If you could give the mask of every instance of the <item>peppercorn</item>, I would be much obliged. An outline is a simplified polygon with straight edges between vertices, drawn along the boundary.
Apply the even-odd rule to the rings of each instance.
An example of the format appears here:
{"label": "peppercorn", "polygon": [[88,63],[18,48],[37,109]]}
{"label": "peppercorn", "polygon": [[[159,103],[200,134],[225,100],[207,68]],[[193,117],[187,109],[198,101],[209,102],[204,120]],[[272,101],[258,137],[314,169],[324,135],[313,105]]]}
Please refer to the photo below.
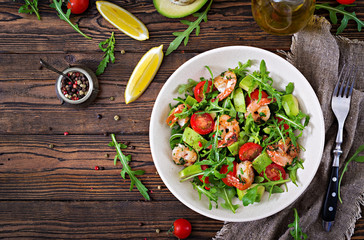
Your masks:
{"label": "peppercorn", "polygon": [[114,97],[110,97],[109,99],[110,101],[114,101],[116,99]]}
{"label": "peppercorn", "polygon": [[68,132],[64,132],[65,137],[66,136],[70,134]]}
{"label": "peppercorn", "polygon": [[115,115],[114,118],[115,121],[117,121],[121,118],[117,115]]}
{"label": "peppercorn", "polygon": [[48,147],[52,149],[53,147],[54,149],[54,145],[53,144],[49,144]]}
{"label": "peppercorn", "polygon": [[100,119],[102,119],[102,115],[101,114],[97,114],[97,118]]}
{"label": "peppercorn", "polygon": [[99,166],[95,166],[95,170],[99,170],[101,168]]}
{"label": "peppercorn", "polygon": [[64,77],[61,81],[61,90],[64,96],[69,99],[74,100],[78,100],[86,96],[89,87],[89,83],[87,79],[82,73],[78,72],[69,72],[67,74],[71,81],[67,80]]}

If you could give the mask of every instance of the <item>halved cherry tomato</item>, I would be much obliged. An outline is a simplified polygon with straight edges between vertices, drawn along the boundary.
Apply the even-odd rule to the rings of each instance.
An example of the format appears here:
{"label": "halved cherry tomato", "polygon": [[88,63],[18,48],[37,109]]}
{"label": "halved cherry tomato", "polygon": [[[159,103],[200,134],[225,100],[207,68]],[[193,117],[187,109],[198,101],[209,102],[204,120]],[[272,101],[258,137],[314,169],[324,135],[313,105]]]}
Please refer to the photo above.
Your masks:
{"label": "halved cherry tomato", "polygon": [[214,121],[211,115],[207,113],[200,114],[201,113],[194,113],[191,117],[191,127],[198,133],[204,135],[209,133],[213,131],[214,127]]}
{"label": "halved cherry tomato", "polygon": [[[250,95],[250,98],[249,95],[247,95],[245,101],[247,107],[251,102],[251,101],[260,99],[259,98],[259,90],[258,88],[254,90]],[[268,94],[264,91],[262,89],[261,93],[262,91],[262,97],[260,98],[268,98]]]}
{"label": "halved cherry tomato", "polygon": [[355,2],[355,0],[335,0],[339,3],[345,5],[351,4]]}
{"label": "halved cherry tomato", "polygon": [[[204,88],[204,83],[205,85],[206,81],[201,81],[201,82],[197,84],[194,90],[194,94],[195,98],[198,102],[201,102],[204,98],[203,92]],[[211,89],[212,81],[208,81],[208,84],[207,89],[205,93],[207,93],[211,92]]]}
{"label": "halved cherry tomato", "polygon": [[192,229],[191,223],[187,220],[182,218],[175,220],[171,229],[173,234],[178,238],[180,239],[184,239],[188,237],[191,233]]}
{"label": "halved cherry tomato", "polygon": [[[283,122],[283,119],[279,117],[274,117],[278,120],[278,122],[279,124],[282,120]],[[289,125],[285,124],[284,123],[284,128],[286,131],[289,127]]]}
{"label": "halved cherry tomato", "polygon": [[[210,183],[209,178],[210,177],[205,177],[204,182],[203,179],[203,175],[199,175],[198,177],[200,181],[206,183],[204,184],[208,184]],[[201,165],[201,169],[204,170],[205,170],[210,166],[206,165]],[[210,188],[206,186],[205,187],[206,190],[210,190]]]}
{"label": "halved cherry tomato", "polygon": [[222,165],[221,170],[220,168],[220,173],[222,174],[226,174],[227,172],[227,176],[225,178],[221,179],[227,186],[233,186],[234,178],[236,178],[236,163],[234,160],[233,165],[234,163],[233,171],[228,172],[228,165]]}
{"label": "halved cherry tomato", "polygon": [[67,6],[68,9],[71,9],[71,12],[74,14],[80,14],[84,12],[88,8],[89,4],[89,0],[69,0]]}
{"label": "halved cherry tomato", "polygon": [[258,144],[251,142],[249,142],[242,145],[239,151],[239,159],[242,161],[252,161],[262,152],[263,148]]}
{"label": "halved cherry tomato", "polygon": [[[281,179],[280,175],[282,175],[282,179],[286,179],[286,173],[283,167],[278,165],[274,163],[268,165],[265,170],[265,173],[269,180],[273,181],[277,181]],[[260,174],[260,176],[264,177],[264,172],[263,170]]]}

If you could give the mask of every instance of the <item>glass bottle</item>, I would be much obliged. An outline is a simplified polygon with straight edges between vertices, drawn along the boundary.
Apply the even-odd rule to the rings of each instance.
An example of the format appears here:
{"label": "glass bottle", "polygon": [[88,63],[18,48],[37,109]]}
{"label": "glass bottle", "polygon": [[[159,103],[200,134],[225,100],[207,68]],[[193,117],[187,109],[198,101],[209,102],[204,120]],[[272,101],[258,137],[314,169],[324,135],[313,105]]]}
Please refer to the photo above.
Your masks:
{"label": "glass bottle", "polygon": [[258,25],[265,31],[272,34],[279,35],[288,35],[297,32],[306,26],[308,22],[312,17],[315,9],[315,0],[252,0],[252,10],[253,16]]}

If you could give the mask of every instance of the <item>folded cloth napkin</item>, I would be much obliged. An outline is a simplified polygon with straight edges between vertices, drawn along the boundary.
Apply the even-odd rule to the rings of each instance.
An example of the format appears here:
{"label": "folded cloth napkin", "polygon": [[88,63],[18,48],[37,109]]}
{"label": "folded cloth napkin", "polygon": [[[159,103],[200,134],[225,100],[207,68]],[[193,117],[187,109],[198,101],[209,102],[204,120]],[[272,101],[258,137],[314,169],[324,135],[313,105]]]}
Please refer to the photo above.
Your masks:
{"label": "folded cloth napkin", "polygon": [[344,132],[343,153],[340,159],[340,175],[343,169],[344,159],[351,156],[360,145],[364,143],[364,42],[354,41],[341,37],[335,37],[330,34],[331,24],[324,18],[315,16],[306,28],[292,36],[291,53],[286,53],[287,58],[307,79],[315,91],[321,104],[325,122],[325,147],[321,163],[314,179],[303,195],[287,208],[270,217],[252,222],[236,223],[226,222],[220,231],[215,236],[214,240],[229,239],[255,239],[292,239],[288,225],[294,221],[294,213],[293,208],[297,209],[300,220],[300,228],[308,235],[308,239],[348,239],[353,234],[356,220],[360,218],[361,209],[359,205],[364,205],[364,163],[351,162],[342,182],[341,189],[342,204],[338,202],[335,223],[330,232],[325,232],[322,226],[321,212],[328,182],[333,158],[332,151],[334,147],[337,130],[337,121],[331,109],[331,98],[333,90],[338,78],[338,73],[344,64],[352,64],[358,69],[356,79],[355,89],[352,98],[350,111],[345,124]]}

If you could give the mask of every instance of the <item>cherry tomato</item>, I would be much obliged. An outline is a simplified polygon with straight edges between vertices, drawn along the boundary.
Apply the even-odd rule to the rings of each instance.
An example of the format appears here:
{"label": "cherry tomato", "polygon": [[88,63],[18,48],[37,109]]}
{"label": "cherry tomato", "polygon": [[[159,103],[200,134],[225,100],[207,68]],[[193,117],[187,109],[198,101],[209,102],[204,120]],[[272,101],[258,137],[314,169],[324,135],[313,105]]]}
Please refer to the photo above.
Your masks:
{"label": "cherry tomato", "polygon": [[[282,120],[283,122],[283,119],[279,117],[276,117],[276,118],[278,121],[279,124]],[[288,124],[284,124],[284,128],[286,131],[289,127],[289,125]]]}
{"label": "cherry tomato", "polygon": [[209,133],[213,131],[214,127],[214,121],[211,115],[207,113],[200,114],[198,113],[194,113],[191,117],[191,127],[198,133],[204,135]]}
{"label": "cherry tomato", "polygon": [[[250,98],[249,95],[247,95],[245,100],[246,104],[247,107],[251,102],[251,101],[256,100],[260,99],[259,98],[259,90],[258,88],[254,90],[250,95]],[[262,97],[260,98],[268,98],[268,94],[264,91],[262,89],[261,94],[262,92]]]}
{"label": "cherry tomato", "polygon": [[[201,81],[201,82],[197,84],[194,90],[194,94],[195,98],[198,102],[201,102],[202,101],[204,97],[203,95],[204,85],[206,81]],[[206,92],[207,93],[211,92],[211,89],[212,81],[208,81],[208,84]]]}
{"label": "cherry tomato", "polygon": [[338,3],[346,5],[351,4],[355,2],[355,0],[336,0]]}
{"label": "cherry tomato", "polygon": [[[208,184],[210,183],[209,178],[210,177],[205,177],[204,182],[203,179],[203,175],[199,175],[198,177],[200,181],[206,183],[204,184]],[[204,170],[208,168],[210,166],[206,165],[201,165],[201,169]],[[210,188],[206,186],[205,187],[206,190],[210,190]]]}
{"label": "cherry tomato", "polygon": [[[280,176],[281,175],[282,175],[282,179],[285,179],[286,177],[286,173],[283,167],[278,165],[274,163],[268,165],[265,170],[265,173],[269,180],[273,181],[277,181],[281,179]],[[260,174],[260,176],[264,177],[264,172],[263,170]]]}
{"label": "cherry tomato", "polygon": [[239,151],[239,159],[242,161],[251,161],[255,159],[262,151],[263,149],[260,145],[252,142],[249,142],[242,145]]}
{"label": "cherry tomato", "polygon": [[192,227],[189,221],[185,219],[181,218],[176,220],[175,220],[174,224],[173,222],[172,232],[176,237],[180,239],[184,239],[188,237],[191,233],[192,229]]}
{"label": "cherry tomato", "polygon": [[73,14],[80,14],[87,10],[89,4],[89,0],[69,0],[68,5],[67,3],[67,8],[70,9]]}
{"label": "cherry tomato", "polygon": [[228,165],[222,165],[221,170],[220,168],[220,173],[222,174],[226,174],[227,172],[227,176],[221,180],[228,186],[232,186],[230,187],[234,186],[233,184],[235,176],[236,176],[236,162],[233,162],[234,165],[233,170],[233,171],[228,172]]}

